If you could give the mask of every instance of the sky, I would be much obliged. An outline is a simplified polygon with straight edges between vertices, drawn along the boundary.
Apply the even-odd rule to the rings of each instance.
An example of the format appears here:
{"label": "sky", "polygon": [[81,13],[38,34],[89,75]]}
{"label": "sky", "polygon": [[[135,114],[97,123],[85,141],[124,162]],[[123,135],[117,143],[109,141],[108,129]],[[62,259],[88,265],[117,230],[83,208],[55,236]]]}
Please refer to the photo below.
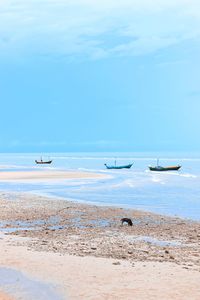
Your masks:
{"label": "sky", "polygon": [[0,152],[22,152],[123,151],[200,151],[200,1],[195,0],[56,0],[0,0],[0,101],[1,105],[0,132]]}

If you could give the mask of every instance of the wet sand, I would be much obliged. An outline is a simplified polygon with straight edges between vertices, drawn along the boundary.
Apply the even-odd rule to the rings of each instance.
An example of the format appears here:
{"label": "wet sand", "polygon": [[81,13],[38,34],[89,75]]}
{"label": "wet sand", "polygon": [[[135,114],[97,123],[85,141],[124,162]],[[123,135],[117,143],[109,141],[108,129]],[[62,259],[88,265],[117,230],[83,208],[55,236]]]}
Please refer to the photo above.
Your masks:
{"label": "wet sand", "polygon": [[[56,285],[56,292],[61,293],[65,299],[175,299],[200,299],[200,223],[176,218],[172,218],[145,212],[112,207],[102,207],[81,204],[60,200],[31,195],[27,193],[13,193],[0,193],[0,203],[1,207],[0,216],[0,229],[2,233],[0,241],[0,266],[12,268],[22,271],[26,276],[36,278],[51,285]],[[132,219],[133,226],[122,226],[120,220],[124,216]]]}

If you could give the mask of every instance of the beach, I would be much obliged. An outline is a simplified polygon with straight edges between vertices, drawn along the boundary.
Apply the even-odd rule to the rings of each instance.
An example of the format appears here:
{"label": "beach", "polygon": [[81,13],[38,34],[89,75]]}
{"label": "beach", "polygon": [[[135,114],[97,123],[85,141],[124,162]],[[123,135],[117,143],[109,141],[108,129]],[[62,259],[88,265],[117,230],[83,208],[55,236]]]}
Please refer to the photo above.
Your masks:
{"label": "beach", "polygon": [[[54,197],[47,197],[29,192],[15,191],[1,191],[0,196],[0,233],[0,277],[5,279],[1,280],[0,291],[5,294],[1,299],[59,299],[145,299],[200,299],[199,283],[200,279],[200,222],[167,216],[144,211],[111,206],[101,206],[75,202]],[[10,174],[5,173],[6,180],[41,180],[62,179],[64,174],[59,172],[54,175],[46,171],[41,175],[29,172]],[[100,174],[65,172],[66,181],[71,179],[76,180],[87,177],[96,180]],[[133,226],[122,225],[121,220],[124,216],[133,220]],[[106,175],[100,178],[106,180]]]}
{"label": "beach", "polygon": [[0,97],[1,101],[0,136],[0,300],[200,300],[200,141],[199,137],[200,119],[200,88],[199,84],[200,62],[200,1],[194,0],[122,0],[118,1],[84,0],[0,0]]}

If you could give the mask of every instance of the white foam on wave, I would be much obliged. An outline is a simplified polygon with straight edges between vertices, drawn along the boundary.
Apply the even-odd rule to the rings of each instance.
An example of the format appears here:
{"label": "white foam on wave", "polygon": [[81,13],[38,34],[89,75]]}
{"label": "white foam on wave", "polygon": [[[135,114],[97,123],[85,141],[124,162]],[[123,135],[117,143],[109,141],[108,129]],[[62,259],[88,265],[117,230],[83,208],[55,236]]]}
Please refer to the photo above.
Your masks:
{"label": "white foam on wave", "polygon": [[158,183],[164,185],[165,183],[166,182],[162,180],[164,179],[158,176],[152,176],[151,181],[155,183]]}
{"label": "white foam on wave", "polygon": [[[97,169],[92,169],[81,167],[83,168],[78,168],[79,171],[92,172],[96,172],[100,171]],[[73,168],[72,170],[74,170]]]}
{"label": "white foam on wave", "polygon": [[138,186],[138,182],[137,184],[136,180],[131,179],[127,179],[128,180],[124,180],[122,183],[123,186],[127,186],[132,188]]}
{"label": "white foam on wave", "polygon": [[186,174],[180,174],[181,177],[192,178],[197,178],[197,175],[192,174],[188,173],[184,173]]}
{"label": "white foam on wave", "polygon": [[11,165],[0,165],[0,169],[25,169],[33,167],[31,166],[17,165],[13,165],[9,164]]}
{"label": "white foam on wave", "polygon": [[162,178],[157,177],[153,177],[152,180],[152,182],[159,183],[163,183],[164,184],[163,180],[160,179]]}
{"label": "white foam on wave", "polygon": [[113,182],[108,185],[110,189],[111,188],[116,189],[129,187],[132,188],[137,187],[139,185],[137,181],[132,179],[125,179],[127,180],[122,180],[115,182]]}

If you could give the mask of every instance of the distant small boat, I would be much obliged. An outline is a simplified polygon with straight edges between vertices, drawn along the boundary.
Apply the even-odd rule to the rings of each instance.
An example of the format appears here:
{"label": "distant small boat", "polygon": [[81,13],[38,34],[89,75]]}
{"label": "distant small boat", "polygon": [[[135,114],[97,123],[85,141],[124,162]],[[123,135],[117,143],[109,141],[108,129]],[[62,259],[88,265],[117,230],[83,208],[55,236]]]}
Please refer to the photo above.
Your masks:
{"label": "distant small boat", "polygon": [[51,164],[52,162],[52,160],[48,160],[44,161],[42,158],[42,156],[40,160],[35,160],[35,163],[38,164]]}
{"label": "distant small boat", "polygon": [[110,165],[110,166],[106,164],[103,165],[105,165],[107,169],[130,169],[132,167],[133,163],[132,164],[124,165],[116,165],[116,161],[115,160],[115,165]]}
{"label": "distant small boat", "polygon": [[176,171],[180,169],[182,167],[178,165],[179,166],[166,166],[168,167],[157,166],[153,167],[149,166],[149,169],[152,171]]}
{"label": "distant small boat", "polygon": [[159,160],[157,160],[157,166],[151,167],[153,166],[149,166],[150,171],[176,171],[180,169],[181,167],[180,165],[174,166],[169,166],[163,167],[159,165]]}

